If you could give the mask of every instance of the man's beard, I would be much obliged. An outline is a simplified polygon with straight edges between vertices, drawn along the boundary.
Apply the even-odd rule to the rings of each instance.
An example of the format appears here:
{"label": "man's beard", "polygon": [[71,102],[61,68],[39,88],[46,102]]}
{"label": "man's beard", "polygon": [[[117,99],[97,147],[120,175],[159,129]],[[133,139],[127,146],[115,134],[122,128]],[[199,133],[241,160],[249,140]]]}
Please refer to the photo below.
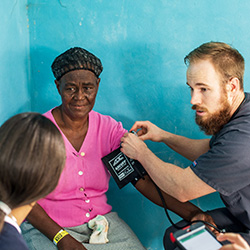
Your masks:
{"label": "man's beard", "polygon": [[[220,110],[217,111],[211,114],[208,114],[208,117],[205,118],[196,114],[196,118],[195,120],[200,129],[206,133],[204,134],[210,135],[214,135],[221,130],[222,127],[229,121],[231,117],[230,112],[230,105],[224,95]],[[195,105],[193,105],[192,109],[197,110],[201,110],[208,111],[203,109],[205,108],[200,108],[199,106]]]}

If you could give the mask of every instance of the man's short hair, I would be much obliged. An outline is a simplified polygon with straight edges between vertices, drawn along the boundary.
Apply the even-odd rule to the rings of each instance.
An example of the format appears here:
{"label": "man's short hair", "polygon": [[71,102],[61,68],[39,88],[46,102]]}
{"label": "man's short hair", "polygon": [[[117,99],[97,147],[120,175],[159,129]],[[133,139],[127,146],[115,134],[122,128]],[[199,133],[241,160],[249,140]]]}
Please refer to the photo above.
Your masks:
{"label": "man's short hair", "polygon": [[243,56],[239,52],[239,51],[229,45],[225,43],[219,42],[209,42],[203,44],[192,51],[184,58],[184,61],[187,66],[191,63],[196,62],[200,60],[209,60],[213,64],[215,68],[220,74],[222,78],[223,83],[229,80],[234,77],[238,78],[240,82],[240,88],[243,89],[243,82],[245,65]]}
{"label": "man's short hair", "polygon": [[94,73],[98,79],[103,69],[102,63],[101,63],[100,59],[88,51],[82,48],[78,47],[74,47],[69,49],[55,58],[55,59],[51,66],[52,70],[53,73],[56,79],[56,80],[60,80],[62,76],[71,71],[76,70],[88,70]]}

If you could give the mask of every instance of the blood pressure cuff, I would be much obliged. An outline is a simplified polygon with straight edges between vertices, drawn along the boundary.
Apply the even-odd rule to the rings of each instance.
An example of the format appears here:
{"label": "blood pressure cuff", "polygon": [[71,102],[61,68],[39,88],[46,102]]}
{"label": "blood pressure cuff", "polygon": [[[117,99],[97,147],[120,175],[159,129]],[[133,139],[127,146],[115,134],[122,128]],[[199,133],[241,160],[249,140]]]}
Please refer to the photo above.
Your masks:
{"label": "blood pressure cuff", "polygon": [[109,154],[103,157],[102,160],[105,165],[110,173],[113,177],[117,184],[120,189],[122,188],[129,183],[135,184],[138,180],[142,178],[144,179],[144,176],[148,174],[147,173],[141,164],[136,160],[129,158],[124,154],[120,151],[120,146],[119,148],[115,150]]}

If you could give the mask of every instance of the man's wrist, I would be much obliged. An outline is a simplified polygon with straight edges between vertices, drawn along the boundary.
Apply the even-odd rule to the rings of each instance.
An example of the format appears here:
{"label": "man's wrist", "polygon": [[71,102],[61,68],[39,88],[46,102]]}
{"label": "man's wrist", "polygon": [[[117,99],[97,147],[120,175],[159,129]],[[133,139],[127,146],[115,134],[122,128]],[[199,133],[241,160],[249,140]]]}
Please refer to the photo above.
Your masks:
{"label": "man's wrist", "polygon": [[159,141],[160,142],[167,144],[168,144],[169,138],[170,138],[172,134],[166,131],[162,130],[161,137]]}
{"label": "man's wrist", "polygon": [[137,161],[138,160],[143,166],[143,161],[146,160],[147,156],[149,155],[151,151],[147,146],[145,143],[145,147],[141,149],[138,155]]}

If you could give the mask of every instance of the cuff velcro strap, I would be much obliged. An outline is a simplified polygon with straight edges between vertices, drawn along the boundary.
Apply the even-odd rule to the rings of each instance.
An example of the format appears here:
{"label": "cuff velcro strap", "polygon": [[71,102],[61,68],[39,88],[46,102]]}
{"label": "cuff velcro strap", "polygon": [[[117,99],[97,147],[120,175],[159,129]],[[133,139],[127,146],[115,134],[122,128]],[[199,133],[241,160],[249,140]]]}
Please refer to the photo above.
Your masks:
{"label": "cuff velcro strap", "polygon": [[68,231],[67,233],[66,231],[62,229],[54,236],[53,241],[53,243],[57,246],[58,243],[61,239],[67,235],[68,235]]}

